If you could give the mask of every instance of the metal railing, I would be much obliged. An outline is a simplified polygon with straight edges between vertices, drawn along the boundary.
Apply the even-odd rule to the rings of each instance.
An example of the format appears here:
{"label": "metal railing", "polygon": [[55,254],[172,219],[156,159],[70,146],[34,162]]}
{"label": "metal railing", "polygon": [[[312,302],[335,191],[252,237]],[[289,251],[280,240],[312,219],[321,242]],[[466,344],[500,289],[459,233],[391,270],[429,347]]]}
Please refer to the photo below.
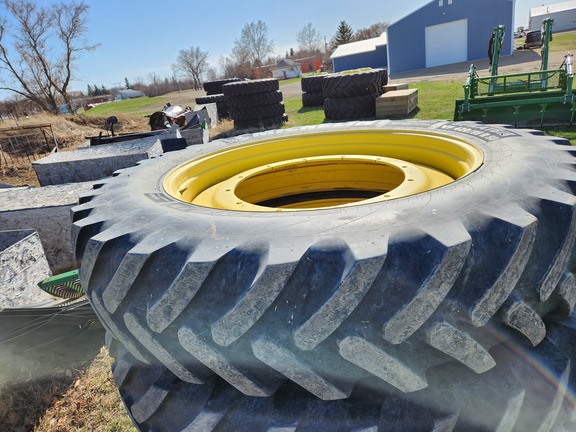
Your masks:
{"label": "metal railing", "polygon": [[0,128],[0,167],[15,167],[23,165],[27,165],[58,148],[58,144],[54,134],[51,124],[38,124],[7,128]]}

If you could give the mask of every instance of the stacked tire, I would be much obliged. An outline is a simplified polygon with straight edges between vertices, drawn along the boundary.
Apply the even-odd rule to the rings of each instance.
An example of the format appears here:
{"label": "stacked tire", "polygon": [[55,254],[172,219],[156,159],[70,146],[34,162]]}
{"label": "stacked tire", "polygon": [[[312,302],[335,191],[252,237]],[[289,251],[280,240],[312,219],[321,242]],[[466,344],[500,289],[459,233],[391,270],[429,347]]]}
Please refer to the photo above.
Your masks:
{"label": "stacked tire", "polygon": [[72,210],[72,239],[82,285],[99,319],[118,342],[109,339],[110,353],[115,357],[114,378],[131,417],[141,431],[343,431],[362,430],[399,431],[575,431],[576,349],[576,287],[574,246],[576,242],[576,164],[569,141],[528,130],[469,122],[380,120],[285,129],[213,141],[209,147],[190,148],[145,161],[97,184]]}
{"label": "stacked tire", "polygon": [[230,117],[234,120],[234,128],[238,129],[280,127],[287,119],[281,91],[279,91],[279,84],[277,79],[264,79],[226,83],[222,88],[224,94],[228,105]]}
{"label": "stacked tire", "polygon": [[386,69],[371,69],[365,70],[351,71],[329,75],[323,78],[322,83],[322,88],[324,99],[324,110],[326,119],[335,120],[342,120],[366,118],[370,118],[375,116],[375,99],[383,93],[383,87],[387,84],[388,78]]}
{"label": "stacked tire", "polygon": [[228,83],[240,81],[240,78],[230,78],[228,79],[213,81],[204,83],[203,87],[206,92],[206,96],[196,98],[195,102],[202,105],[205,104],[215,103],[217,108],[218,118],[229,118],[228,105],[225,97],[222,91],[222,86]]}
{"label": "stacked tire", "polygon": [[324,100],[324,95],[322,89],[323,78],[327,76],[327,74],[320,74],[318,75],[309,76],[301,78],[302,100],[302,106],[307,107],[323,106]]}
{"label": "stacked tire", "polygon": [[[136,359],[120,344],[108,334],[107,339],[109,351],[115,359],[112,369],[114,379],[130,416],[142,431],[182,431],[193,430],[230,432],[237,431],[240,423],[245,431],[266,432],[277,430],[311,430],[321,432],[371,430],[378,431],[404,431],[417,430],[434,432],[441,431],[530,431],[534,430],[569,431],[576,427],[574,407],[570,394],[574,391],[573,363],[576,359],[576,317],[573,313],[567,320],[548,322],[548,335],[538,348],[528,348],[516,345],[517,356],[503,343],[493,350],[494,357],[502,361],[483,377],[467,369],[446,365],[431,372],[428,379],[435,386],[409,396],[390,391],[377,391],[366,382],[358,382],[350,398],[342,400],[323,400],[316,398],[294,383],[286,382],[270,397],[247,396],[219,377],[213,375],[200,384],[183,381],[162,364],[146,364]],[[162,404],[145,403],[152,397],[163,397]]]}

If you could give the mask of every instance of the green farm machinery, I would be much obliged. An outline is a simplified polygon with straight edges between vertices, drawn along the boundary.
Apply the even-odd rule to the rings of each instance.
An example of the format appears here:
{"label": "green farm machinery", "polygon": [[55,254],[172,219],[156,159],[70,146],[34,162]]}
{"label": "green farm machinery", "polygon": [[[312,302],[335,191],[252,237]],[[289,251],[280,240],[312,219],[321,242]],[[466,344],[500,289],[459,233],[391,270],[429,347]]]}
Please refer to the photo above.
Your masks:
{"label": "green farm machinery", "polygon": [[549,44],[552,39],[553,19],[547,19],[543,21],[542,36],[542,63],[539,71],[504,75],[498,75],[498,60],[504,34],[504,26],[495,27],[491,41],[491,48],[493,52],[491,67],[491,75],[487,77],[479,77],[476,72],[476,67],[471,65],[464,89],[464,98],[456,100],[454,116],[454,121],[473,120],[485,123],[505,123],[520,127],[539,127],[561,125],[571,125],[575,122],[576,100],[576,92],[573,88],[574,73],[571,54],[567,54],[559,69],[548,69]]}

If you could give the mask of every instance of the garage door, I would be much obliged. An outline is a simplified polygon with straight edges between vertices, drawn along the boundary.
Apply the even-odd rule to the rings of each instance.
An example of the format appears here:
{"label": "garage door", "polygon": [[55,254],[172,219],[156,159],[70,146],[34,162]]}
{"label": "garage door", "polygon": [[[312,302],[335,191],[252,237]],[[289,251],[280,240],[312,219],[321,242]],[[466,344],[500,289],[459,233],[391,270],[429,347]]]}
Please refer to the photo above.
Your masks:
{"label": "garage door", "polygon": [[426,60],[426,67],[430,67],[460,62],[467,61],[468,30],[467,19],[426,27],[425,32]]}

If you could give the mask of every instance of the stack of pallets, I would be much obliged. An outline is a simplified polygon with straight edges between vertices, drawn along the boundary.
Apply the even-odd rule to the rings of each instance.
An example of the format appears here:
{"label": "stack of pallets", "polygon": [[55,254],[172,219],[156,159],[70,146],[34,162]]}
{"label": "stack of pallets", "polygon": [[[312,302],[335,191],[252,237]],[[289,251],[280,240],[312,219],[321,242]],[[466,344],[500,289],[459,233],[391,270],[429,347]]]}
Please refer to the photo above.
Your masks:
{"label": "stack of pallets", "polygon": [[409,115],[418,105],[418,89],[408,89],[408,84],[401,83],[399,84],[393,84],[385,86],[385,92],[376,99],[376,105],[375,116],[378,118],[388,118],[389,116],[400,115]]}

